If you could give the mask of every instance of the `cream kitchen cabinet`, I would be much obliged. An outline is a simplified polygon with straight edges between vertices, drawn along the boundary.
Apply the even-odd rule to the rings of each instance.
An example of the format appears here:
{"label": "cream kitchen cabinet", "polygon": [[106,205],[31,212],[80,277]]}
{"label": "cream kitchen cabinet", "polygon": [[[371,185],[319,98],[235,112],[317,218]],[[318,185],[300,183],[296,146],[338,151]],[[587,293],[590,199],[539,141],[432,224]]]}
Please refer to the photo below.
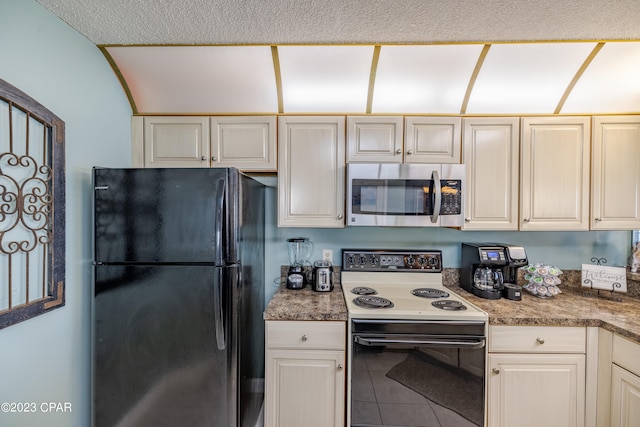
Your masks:
{"label": "cream kitchen cabinet", "polygon": [[520,227],[521,231],[583,231],[589,229],[589,201],[590,121],[589,117],[528,117],[522,119],[521,132]]}
{"label": "cream kitchen cabinet", "polygon": [[462,142],[462,157],[466,172],[466,189],[464,211],[465,217],[464,230],[518,230],[519,162],[519,150],[520,124],[518,118],[465,118],[462,122],[463,131]]}
{"label": "cream kitchen cabinet", "polygon": [[265,390],[265,427],[344,427],[345,418],[345,372],[346,326],[345,322],[333,321],[320,322],[312,321],[266,321]]}
{"label": "cream kitchen cabinet", "polygon": [[276,118],[272,116],[174,116],[133,117],[133,162],[136,167],[236,167],[244,171],[275,171],[277,166],[276,149]]}
{"label": "cream kitchen cabinet", "polygon": [[303,227],[336,228],[344,227],[345,202],[344,198],[345,178],[345,116],[280,116],[278,126],[278,227]]}
{"label": "cream kitchen cabinet", "polygon": [[488,427],[581,427],[585,425],[586,353],[586,328],[582,327],[494,326],[490,326],[489,339],[488,372],[488,414]]}
{"label": "cream kitchen cabinet", "polygon": [[223,117],[211,117],[211,165],[215,167],[235,167],[244,171],[277,171],[277,158],[276,153],[277,139],[276,116],[225,116]]}
{"label": "cream kitchen cabinet", "polygon": [[591,202],[591,230],[625,230],[640,229],[640,116],[605,116],[593,118],[592,167]]}
{"label": "cream kitchen cabinet", "polygon": [[458,164],[461,160],[461,117],[417,116],[405,116],[404,147],[404,163],[437,163]]}
{"label": "cream kitchen cabinet", "polygon": [[640,426],[640,345],[632,342],[627,339],[617,335],[613,335],[611,375],[611,405],[610,410],[611,418],[610,427],[635,427]]}
{"label": "cream kitchen cabinet", "polygon": [[403,142],[403,116],[347,116],[347,163],[363,162],[372,163],[402,163],[404,155]]}
{"label": "cream kitchen cabinet", "polygon": [[460,163],[461,143],[461,117],[434,117],[408,116],[404,118],[404,130],[402,116],[347,116],[347,163],[363,162],[384,163]]}
{"label": "cream kitchen cabinet", "polygon": [[210,137],[209,117],[167,116],[151,116],[145,117],[135,116],[132,121],[132,158],[134,167],[184,167],[188,168],[203,167],[209,167],[210,149],[209,143]]}

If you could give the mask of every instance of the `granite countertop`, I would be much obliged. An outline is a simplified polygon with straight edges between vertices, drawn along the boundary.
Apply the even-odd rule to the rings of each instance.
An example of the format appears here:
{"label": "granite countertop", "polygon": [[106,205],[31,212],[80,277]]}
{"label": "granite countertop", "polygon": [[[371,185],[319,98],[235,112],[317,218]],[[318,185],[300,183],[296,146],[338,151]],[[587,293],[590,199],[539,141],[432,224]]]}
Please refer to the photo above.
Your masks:
{"label": "granite countertop", "polygon": [[520,325],[533,326],[537,325],[556,326],[589,326],[600,327],[630,339],[636,343],[640,343],[640,299],[631,296],[603,291],[599,292],[584,288],[574,284],[560,285],[562,293],[551,298],[539,298],[523,289],[521,301],[513,301],[502,298],[498,300],[490,300],[478,297],[460,287],[458,278],[454,276],[453,280],[444,280],[445,286],[489,314],[489,325]]}
{"label": "granite countertop", "polygon": [[[504,299],[490,300],[477,297],[459,286],[459,277],[455,269],[445,269],[442,280],[445,286],[479,308],[488,313],[490,325],[591,326],[600,327],[640,343],[640,299],[636,297],[606,292],[599,293],[572,284],[560,285],[562,293],[552,298],[538,298],[523,290],[522,301],[513,301]],[[311,321],[344,321],[348,319],[347,310],[339,280],[339,272],[335,277],[333,291],[325,293],[313,291],[310,286],[297,290],[288,289],[282,284],[269,303],[263,315],[265,320]]]}
{"label": "granite countertop", "polygon": [[278,290],[270,301],[263,314],[264,320],[309,321],[347,321],[347,310],[340,284],[335,284],[334,289],[330,292],[314,292],[309,285],[302,289],[289,289],[282,283]]}

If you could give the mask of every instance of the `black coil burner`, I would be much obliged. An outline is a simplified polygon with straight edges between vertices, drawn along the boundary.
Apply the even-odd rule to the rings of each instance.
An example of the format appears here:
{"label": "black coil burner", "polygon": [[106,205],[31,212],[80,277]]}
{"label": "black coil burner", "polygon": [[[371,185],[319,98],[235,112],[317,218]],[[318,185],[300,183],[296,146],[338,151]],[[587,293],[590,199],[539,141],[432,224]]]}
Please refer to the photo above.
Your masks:
{"label": "black coil burner", "polygon": [[374,295],[378,293],[375,289],[368,287],[356,287],[351,290],[351,293],[358,295]]}
{"label": "black coil burner", "polygon": [[434,307],[439,308],[445,310],[457,311],[460,310],[466,310],[467,308],[464,304],[458,301],[452,300],[437,300],[439,301],[434,301],[431,303]]}
{"label": "black coil burner", "polygon": [[425,298],[445,298],[449,297],[449,293],[445,291],[440,289],[430,288],[419,288],[411,291],[414,296]]}
{"label": "black coil burner", "polygon": [[390,308],[394,306],[394,305],[389,299],[373,296],[364,295],[356,298],[353,300],[354,304],[361,307],[368,308]]}

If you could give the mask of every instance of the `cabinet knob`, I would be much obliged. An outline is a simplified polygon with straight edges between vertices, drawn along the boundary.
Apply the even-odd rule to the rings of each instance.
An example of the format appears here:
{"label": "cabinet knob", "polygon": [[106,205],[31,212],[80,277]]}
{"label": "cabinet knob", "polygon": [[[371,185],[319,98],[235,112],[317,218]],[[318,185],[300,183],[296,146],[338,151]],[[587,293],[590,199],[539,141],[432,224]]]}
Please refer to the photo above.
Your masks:
{"label": "cabinet knob", "polygon": [[525,222],[529,222],[530,220],[530,218],[524,218],[523,221]]}
{"label": "cabinet knob", "polygon": [[306,334],[302,336],[301,339],[302,341],[306,341],[308,340],[308,336]]}
{"label": "cabinet knob", "polygon": [[601,221],[601,218],[595,218],[595,221]]}
{"label": "cabinet knob", "polygon": [[341,220],[343,219],[343,215],[342,214],[338,214],[337,217],[337,219]]}
{"label": "cabinet knob", "polygon": [[204,156],[201,156],[201,160],[203,161],[207,160],[206,156],[202,155]]}
{"label": "cabinet knob", "polygon": [[211,160],[214,161],[216,161],[216,159],[217,161],[216,156],[212,156]]}
{"label": "cabinet knob", "polygon": [[541,345],[545,343],[545,340],[541,338],[537,337],[539,338],[536,338],[536,342]]}
{"label": "cabinet knob", "polygon": [[498,368],[492,368],[492,372],[497,375],[498,374],[500,373],[500,369]]}
{"label": "cabinet knob", "polygon": [[471,222],[471,219],[467,217],[466,219],[465,217],[465,222]]}
{"label": "cabinet knob", "polygon": [[413,155],[412,150],[408,150],[407,153],[407,155],[412,155],[412,153]]}
{"label": "cabinet knob", "polygon": [[402,152],[402,150],[400,149],[396,149],[395,153],[397,154],[401,154]]}
{"label": "cabinet knob", "polygon": [[343,365],[342,364],[338,364],[337,366],[337,370],[341,370],[343,369]]}

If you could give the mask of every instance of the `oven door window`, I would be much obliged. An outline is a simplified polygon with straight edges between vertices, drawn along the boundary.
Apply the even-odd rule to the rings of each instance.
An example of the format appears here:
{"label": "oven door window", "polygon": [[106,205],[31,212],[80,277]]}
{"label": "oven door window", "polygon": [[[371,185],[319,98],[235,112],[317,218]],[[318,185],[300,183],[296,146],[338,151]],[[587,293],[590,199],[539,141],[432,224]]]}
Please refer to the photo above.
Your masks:
{"label": "oven door window", "polygon": [[363,345],[354,341],[352,349],[351,382],[351,427],[391,426],[440,427],[458,426],[471,427],[484,425],[484,348],[423,347],[411,345]]}
{"label": "oven door window", "polygon": [[352,210],[354,214],[377,215],[410,216],[432,216],[434,209],[433,190],[434,180],[403,179],[352,179]]}

